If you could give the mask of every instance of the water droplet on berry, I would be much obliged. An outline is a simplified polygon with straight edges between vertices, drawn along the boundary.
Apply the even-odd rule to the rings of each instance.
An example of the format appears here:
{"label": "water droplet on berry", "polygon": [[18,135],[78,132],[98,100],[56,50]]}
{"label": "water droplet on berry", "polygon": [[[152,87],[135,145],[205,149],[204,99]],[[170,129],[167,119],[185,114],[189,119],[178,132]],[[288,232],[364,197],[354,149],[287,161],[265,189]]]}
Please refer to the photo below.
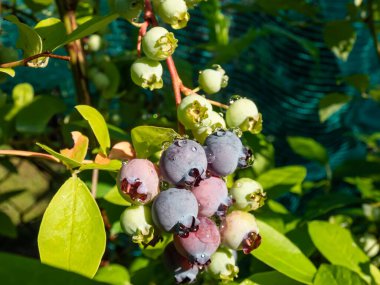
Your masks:
{"label": "water droplet on berry", "polygon": [[195,152],[197,151],[197,148],[193,146],[191,149],[194,153]]}
{"label": "water droplet on berry", "polygon": [[217,137],[218,136],[221,137],[221,136],[225,136],[226,135],[226,131],[222,129],[217,129],[215,133]]}
{"label": "water droplet on berry", "polygon": [[234,133],[234,134],[240,138],[242,135],[243,134],[240,128],[231,128],[230,131]]}
{"label": "water droplet on berry", "polygon": [[230,106],[232,104],[236,101],[240,99],[241,99],[243,98],[239,95],[235,95],[231,96],[231,97],[229,101]]}
{"label": "water droplet on berry", "polygon": [[180,147],[184,147],[187,143],[187,140],[177,140],[176,142],[175,140],[175,144]]}
{"label": "water droplet on berry", "polygon": [[215,156],[212,151],[206,149],[206,154],[207,162],[210,163],[214,162],[216,157]]}

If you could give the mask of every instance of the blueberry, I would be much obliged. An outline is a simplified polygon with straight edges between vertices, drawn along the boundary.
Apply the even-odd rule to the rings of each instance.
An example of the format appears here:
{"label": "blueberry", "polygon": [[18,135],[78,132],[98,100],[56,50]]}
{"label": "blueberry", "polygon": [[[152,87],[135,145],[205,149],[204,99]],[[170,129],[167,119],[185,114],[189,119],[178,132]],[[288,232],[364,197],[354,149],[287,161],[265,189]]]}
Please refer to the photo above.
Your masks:
{"label": "blueberry", "polygon": [[206,217],[199,217],[200,224],[197,232],[190,232],[188,237],[184,238],[178,236],[174,236],[174,244],[179,253],[188,258],[191,263],[196,264],[201,266],[209,264],[211,255],[216,251],[220,244],[220,237],[219,230],[215,223],[210,219]]}
{"label": "blueberry", "polygon": [[189,191],[185,189],[171,188],[162,192],[157,196],[152,205],[152,216],[154,224],[163,231],[172,232],[185,237],[192,231],[197,231],[199,222],[197,218],[198,212],[198,203],[194,195]]}
{"label": "blueberry", "polygon": [[238,166],[240,167],[244,167],[248,165],[248,161],[251,157],[251,153],[245,148],[243,146],[241,141],[237,135],[231,131],[218,130],[207,137],[205,141],[205,149],[207,156],[209,162],[208,167],[211,173],[217,176],[225,176],[230,174],[234,172]]}
{"label": "blueberry", "polygon": [[228,196],[228,190],[225,182],[220,178],[215,177],[211,177],[200,182],[199,185],[193,188],[192,191],[196,198],[199,204],[199,216],[210,217],[216,214],[219,216],[224,216],[228,207],[231,203],[231,200]]}
{"label": "blueberry", "polygon": [[166,265],[174,274],[175,279],[177,284],[182,283],[194,283],[199,272],[198,266],[192,264],[184,257],[178,253],[175,247],[173,241],[166,246],[164,253],[164,260]]}
{"label": "blueberry", "polygon": [[135,204],[147,204],[158,194],[159,190],[159,179],[157,171],[153,163],[148,160],[144,159],[133,159],[128,162],[123,164],[120,170],[117,181],[119,191],[122,197],[128,201]]}
{"label": "blueberry", "polygon": [[176,140],[163,152],[160,161],[160,171],[165,181],[177,186],[193,186],[206,177],[207,159],[205,151],[201,145],[194,141],[186,139],[182,140]]}

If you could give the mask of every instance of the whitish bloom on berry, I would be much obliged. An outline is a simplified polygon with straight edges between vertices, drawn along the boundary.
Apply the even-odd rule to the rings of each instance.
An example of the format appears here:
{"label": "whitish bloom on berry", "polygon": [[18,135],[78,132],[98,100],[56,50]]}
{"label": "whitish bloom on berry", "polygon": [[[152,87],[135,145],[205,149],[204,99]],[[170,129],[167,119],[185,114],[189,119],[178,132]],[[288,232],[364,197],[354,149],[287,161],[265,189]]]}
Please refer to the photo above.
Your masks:
{"label": "whitish bloom on berry", "polygon": [[196,94],[192,94],[184,98],[181,102],[177,109],[177,115],[180,122],[184,125],[186,129],[193,129],[198,128],[202,126],[208,126],[211,122],[209,118],[209,115],[212,110],[212,106],[205,97]]}
{"label": "whitish bloom on berry", "polygon": [[131,75],[132,79],[135,84],[144,88],[149,88],[150,90],[159,89],[163,87],[163,82],[162,78],[163,70],[161,63],[157,61],[144,57],[138,59],[132,64],[131,69]]}
{"label": "whitish bloom on berry", "polygon": [[138,18],[144,7],[144,0],[115,0],[115,12],[116,12],[122,17],[131,22],[136,18]]}
{"label": "whitish bloom on berry", "polygon": [[127,235],[132,236],[132,241],[140,245],[146,245],[153,239],[154,235],[154,228],[152,223],[151,212],[150,208],[146,206],[140,205],[134,205],[127,208],[122,214],[120,220],[122,229]]}
{"label": "whitish bloom on berry", "polygon": [[154,2],[158,3],[155,6],[158,14],[163,20],[165,23],[170,24],[173,29],[180,29],[186,27],[188,21],[189,21],[190,17],[186,3],[184,0],[157,0]]}
{"label": "whitish bloom on berry", "polygon": [[262,129],[262,117],[257,108],[256,104],[251,100],[245,98],[241,98],[232,103],[229,107],[226,113],[226,120],[227,126],[232,128],[237,127],[244,131],[248,131],[255,134],[260,133]]}
{"label": "whitish bloom on berry", "polygon": [[240,210],[247,211],[257,210],[259,208],[264,205],[264,202],[266,198],[266,194],[263,190],[261,184],[254,180],[249,178],[242,178],[235,181],[231,189],[230,188],[230,193],[234,202],[233,207]]}
{"label": "whitish bloom on berry", "polygon": [[193,136],[201,143],[205,142],[206,137],[212,133],[217,129],[222,128],[226,128],[226,124],[224,118],[218,113],[214,111],[210,111],[208,114],[208,118],[210,122],[208,126],[201,126],[198,128],[192,129]]}
{"label": "whitish bloom on berry", "polygon": [[145,35],[142,40],[142,46],[143,50],[147,57],[153,60],[161,61],[166,59],[173,54],[177,45],[177,39],[175,39],[174,34],[170,32],[164,28],[160,27],[154,27],[148,31]]}
{"label": "whitish bloom on berry", "polygon": [[211,274],[214,278],[219,279],[223,281],[231,281],[238,276],[239,269],[236,265],[236,260],[235,256],[236,252],[230,249],[225,248],[221,246],[211,257],[211,262],[207,268],[207,272]]}
{"label": "whitish bloom on berry", "polygon": [[206,69],[200,72],[198,80],[200,87],[208,94],[213,94],[218,92],[223,88],[227,86],[228,82],[228,77],[225,73],[224,69],[219,65],[213,65],[212,68],[214,69]]}

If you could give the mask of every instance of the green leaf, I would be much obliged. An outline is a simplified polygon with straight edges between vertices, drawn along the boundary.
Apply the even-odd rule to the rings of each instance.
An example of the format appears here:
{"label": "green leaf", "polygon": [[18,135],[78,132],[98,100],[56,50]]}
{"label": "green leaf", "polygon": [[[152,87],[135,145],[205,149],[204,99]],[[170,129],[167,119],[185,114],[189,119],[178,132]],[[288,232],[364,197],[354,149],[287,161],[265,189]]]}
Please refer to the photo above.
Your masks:
{"label": "green leaf", "polygon": [[22,284],[35,285],[47,284],[62,285],[101,285],[106,283],[100,283],[77,274],[42,264],[38,260],[0,252],[0,275],[2,284],[11,285],[18,285]]}
{"label": "green leaf", "polygon": [[295,153],[309,160],[317,161],[323,165],[327,164],[328,162],[328,157],[327,150],[319,143],[313,139],[312,138],[302,137],[287,137],[287,140],[290,146]]}
{"label": "green leaf", "polygon": [[254,282],[254,284],[261,285],[272,285],[276,284],[287,285],[298,285],[302,284],[284,275],[277,271],[268,271],[266,272],[257,273],[248,278],[250,279],[249,280]]}
{"label": "green leaf", "polygon": [[15,226],[9,216],[2,212],[0,212],[0,236],[5,236],[11,238],[16,238],[17,236],[17,231]]}
{"label": "green leaf", "polygon": [[73,131],[72,133],[71,131],[73,141],[74,143],[73,147],[70,149],[61,149],[60,152],[63,155],[69,158],[79,162],[83,162],[87,154],[89,141],[88,137],[85,136],[81,133],[77,131]]}
{"label": "green leaf", "polygon": [[134,128],[131,132],[132,142],[138,158],[147,158],[157,152],[162,150],[165,143],[170,143],[176,138],[180,136],[172,129],[150,126],[140,126]]}
{"label": "green leaf", "polygon": [[0,72],[8,74],[9,76],[13,77],[15,76],[15,72],[14,69],[10,68],[0,68]]}
{"label": "green leaf", "polygon": [[39,34],[42,39],[43,45],[43,51],[54,51],[60,44],[62,42],[66,39],[66,30],[63,24],[60,19],[56,18],[48,18],[38,22],[34,28],[35,31]]}
{"label": "green leaf", "polygon": [[115,186],[103,196],[103,200],[104,199],[110,203],[122,206],[127,206],[132,205],[124,199],[119,193],[117,186]]}
{"label": "green leaf", "polygon": [[315,252],[316,248],[313,243],[308,232],[307,226],[303,225],[296,228],[286,233],[286,236],[308,257]]}
{"label": "green leaf", "polygon": [[[16,16],[12,15],[9,15],[4,18],[17,26],[19,31],[19,37],[16,44],[16,47],[22,49],[24,54],[25,58],[41,53],[43,50],[43,45],[42,40],[38,33],[32,28],[20,22]],[[44,60],[40,58],[27,63],[33,66],[43,61]]]}
{"label": "green leaf", "polygon": [[313,285],[339,285],[343,284],[348,285],[366,285],[367,283],[356,273],[348,269],[348,268],[336,265],[322,264],[319,268],[314,281]]}
{"label": "green leaf", "polygon": [[118,17],[118,14],[114,13],[109,15],[103,16],[96,16],[81,25],[75,30],[70,34],[69,34],[64,42],[59,45],[62,46],[75,40],[83,38],[100,30],[104,28],[110,23]]}
{"label": "green leaf", "polygon": [[79,105],[75,107],[85,120],[87,120],[100,146],[101,151],[103,154],[107,154],[107,150],[110,146],[110,138],[108,130],[107,125],[104,118],[99,111],[98,112],[95,108],[85,105]]}
{"label": "green leaf", "polygon": [[335,113],[342,109],[345,105],[347,103],[351,100],[351,97],[347,95],[339,93],[331,93],[329,94],[328,94],[320,100],[319,105],[319,116],[320,120],[322,123],[324,122],[331,116]]}
{"label": "green leaf", "polygon": [[369,281],[370,270],[369,269],[369,259],[365,253],[357,246],[352,237],[350,232],[346,229],[342,228],[338,225],[322,221],[313,221],[308,223],[308,227],[309,233],[314,244],[327,260],[329,260],[332,264],[344,266],[356,272],[367,281]]}
{"label": "green leaf", "polygon": [[356,33],[353,27],[351,22],[347,20],[339,20],[337,21],[332,21],[327,23],[324,28],[323,34],[324,40],[326,44],[332,51],[337,57],[344,61],[346,61],[353,47],[356,40]]}
{"label": "green leaf", "polygon": [[12,119],[21,109],[29,104],[33,101],[34,95],[34,90],[32,85],[28,83],[20,83],[15,86],[12,91],[13,106],[11,110],[9,111],[5,117],[5,120],[8,121]]}
{"label": "green leaf", "polygon": [[53,0],[24,0],[25,4],[31,9],[35,12],[40,10],[45,9],[50,5],[52,4]]}
{"label": "green leaf", "polygon": [[286,237],[268,225],[259,220],[257,221],[260,230],[260,234],[262,238],[262,242],[260,246],[252,252],[255,257],[281,273],[293,279],[306,284],[311,284],[315,273],[316,273],[316,269],[311,261],[302,253],[300,249],[296,246]]}
{"label": "green leaf", "polygon": [[57,158],[62,162],[69,168],[72,169],[78,167],[79,167],[82,165],[81,163],[63,155],[53,150],[49,147],[45,145],[38,143],[36,143],[37,145],[53,156]]}
{"label": "green leaf", "polygon": [[98,269],[102,257],[105,249],[106,237],[103,221],[100,211],[95,201],[86,185],[79,178],[71,177],[61,187],[51,201],[44,215],[42,220],[38,237],[38,244],[41,260],[44,263],[81,274],[88,277],[92,278]]}
{"label": "green leaf", "polygon": [[364,93],[366,92],[370,85],[370,79],[368,74],[352,74],[354,75],[347,76],[341,79],[341,82],[344,83],[348,84],[352,86],[359,91],[359,92]]}
{"label": "green leaf", "polygon": [[270,199],[274,199],[290,191],[292,192],[299,193],[301,192],[301,185],[306,176],[306,168],[301,166],[288,166],[284,167],[275,168],[264,173],[257,178],[257,181],[262,185]]}
{"label": "green leaf", "polygon": [[122,164],[121,161],[117,160],[109,160],[111,161],[107,164],[92,163],[84,164],[81,166],[79,170],[81,171],[85,170],[100,169],[98,170],[112,171],[116,172],[120,170]]}
{"label": "green leaf", "polygon": [[114,285],[129,285],[130,283],[130,277],[128,272],[126,268],[118,264],[108,264],[110,265],[100,268],[94,277],[94,281],[95,280],[103,282]]}
{"label": "green leaf", "polygon": [[[65,103],[59,98],[51,96],[38,96],[27,106],[18,112],[16,119],[16,129],[18,132],[25,133],[39,134],[46,131],[46,127],[51,118],[56,114],[64,112],[66,107]],[[41,110],[45,110],[42,113]]]}

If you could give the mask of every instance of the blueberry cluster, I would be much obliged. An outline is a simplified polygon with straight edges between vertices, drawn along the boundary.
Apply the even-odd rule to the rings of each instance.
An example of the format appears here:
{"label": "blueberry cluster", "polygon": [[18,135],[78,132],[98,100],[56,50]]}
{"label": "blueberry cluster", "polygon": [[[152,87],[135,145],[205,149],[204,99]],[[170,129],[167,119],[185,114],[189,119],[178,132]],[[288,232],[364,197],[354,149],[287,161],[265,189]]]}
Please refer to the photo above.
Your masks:
{"label": "blueberry cluster", "polygon": [[[118,177],[119,191],[124,198],[133,204],[124,211],[121,217],[121,224],[125,233],[131,236],[133,241],[143,246],[155,246],[160,236],[166,233],[172,234],[174,240],[165,248],[164,257],[168,267],[172,270],[177,283],[194,282],[199,272],[204,271],[210,276],[222,280],[232,280],[237,276],[236,251],[241,250],[246,254],[259,246],[261,239],[255,218],[249,211],[255,210],[263,204],[265,194],[260,184],[250,178],[243,178],[236,181],[229,191],[223,177],[233,173],[238,168],[245,167],[250,164],[252,154],[243,145],[240,139],[232,130],[218,129],[206,138],[203,145],[191,139],[177,139],[162,152],[158,168],[147,159],[135,159],[123,164]],[[169,189],[159,192],[160,179],[170,184]]]}

